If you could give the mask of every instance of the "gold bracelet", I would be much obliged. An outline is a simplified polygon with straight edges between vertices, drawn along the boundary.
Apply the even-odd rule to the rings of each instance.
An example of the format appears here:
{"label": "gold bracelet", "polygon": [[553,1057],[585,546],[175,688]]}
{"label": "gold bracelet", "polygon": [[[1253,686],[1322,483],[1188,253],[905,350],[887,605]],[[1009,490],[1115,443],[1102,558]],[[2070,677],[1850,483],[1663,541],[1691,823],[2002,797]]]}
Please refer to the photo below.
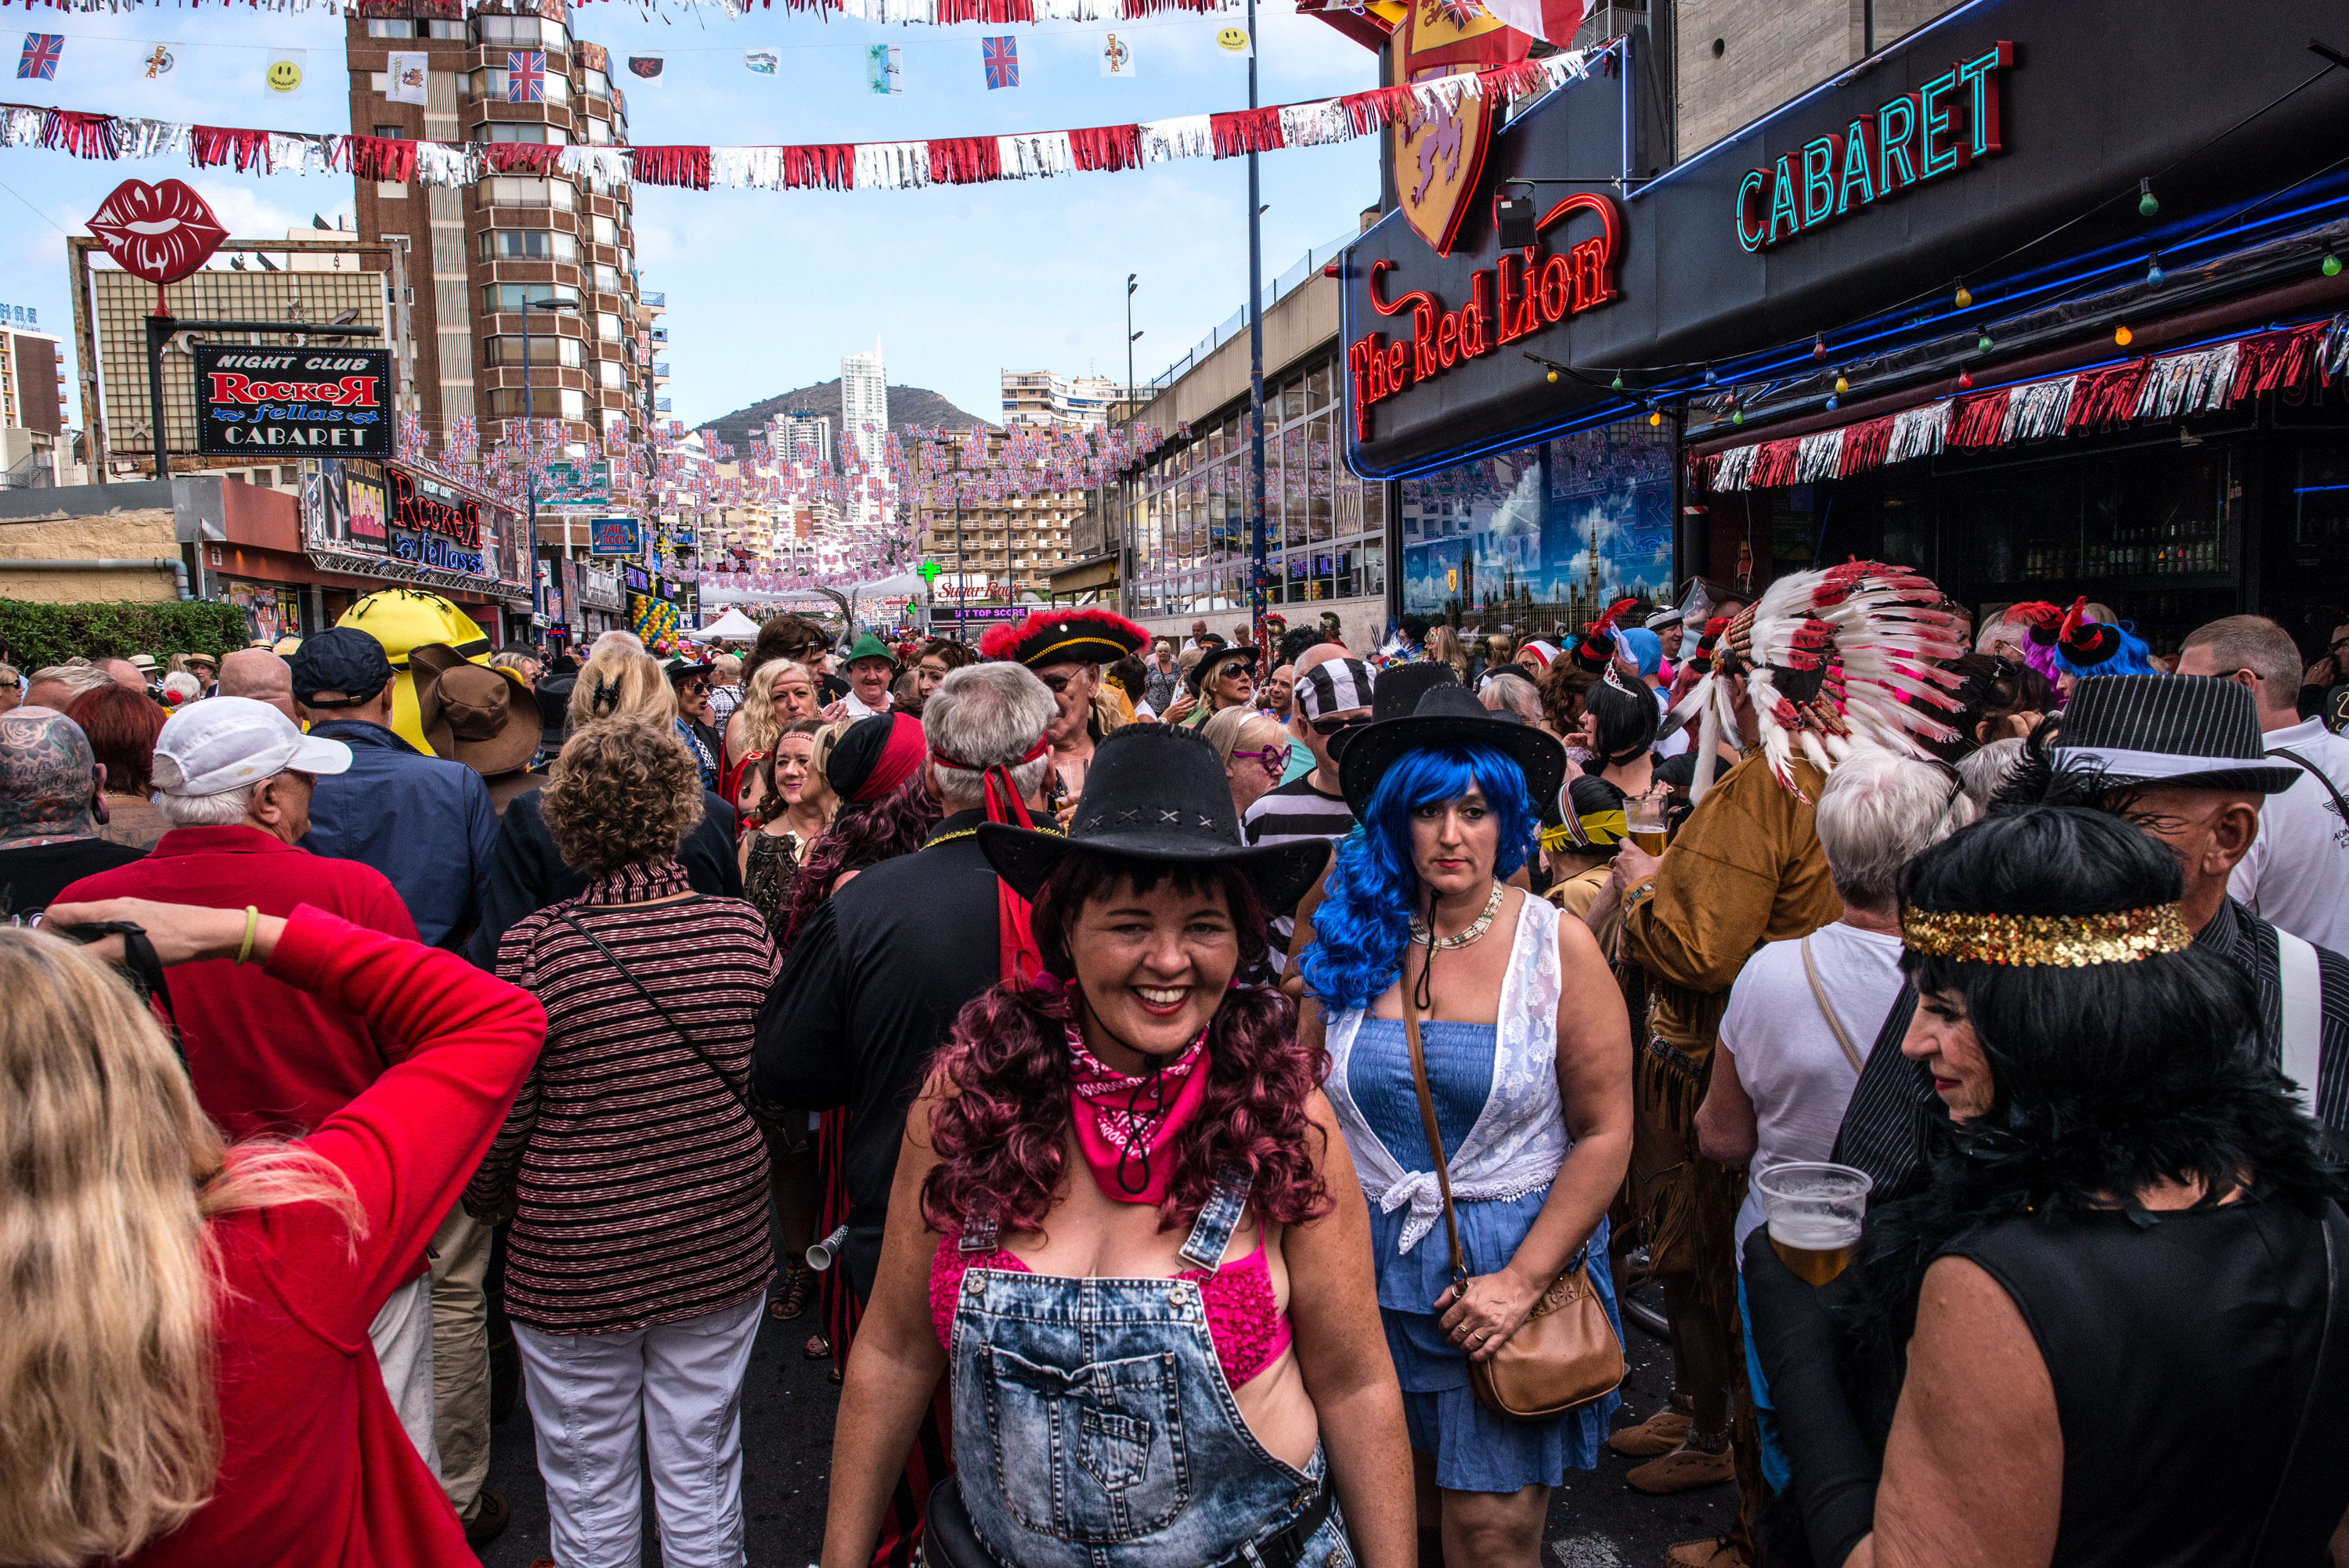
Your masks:
{"label": "gold bracelet", "polygon": [[238,954],[233,962],[241,966],[250,960],[254,939],[257,931],[258,914],[257,906],[248,904],[245,910],[246,919],[243,938]]}

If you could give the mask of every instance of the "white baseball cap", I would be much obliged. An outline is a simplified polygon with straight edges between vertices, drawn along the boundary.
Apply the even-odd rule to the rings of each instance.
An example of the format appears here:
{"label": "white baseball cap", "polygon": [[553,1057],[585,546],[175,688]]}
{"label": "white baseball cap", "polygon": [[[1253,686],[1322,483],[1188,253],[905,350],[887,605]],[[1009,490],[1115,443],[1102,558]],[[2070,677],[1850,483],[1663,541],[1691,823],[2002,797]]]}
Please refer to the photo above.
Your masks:
{"label": "white baseball cap", "polygon": [[343,742],[305,735],[276,707],[252,698],[226,696],[202,700],[171,716],[157,737],[154,751],[154,779],[160,792],[183,797],[208,797],[256,783],[290,769],[320,776],[344,773],[352,764],[352,749]]}

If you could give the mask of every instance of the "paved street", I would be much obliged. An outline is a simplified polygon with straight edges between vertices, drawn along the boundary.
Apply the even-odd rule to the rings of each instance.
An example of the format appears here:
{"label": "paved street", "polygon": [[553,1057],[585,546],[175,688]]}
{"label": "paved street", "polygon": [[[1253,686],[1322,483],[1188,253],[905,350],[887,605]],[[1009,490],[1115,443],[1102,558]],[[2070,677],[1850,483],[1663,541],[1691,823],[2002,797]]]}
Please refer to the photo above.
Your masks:
{"label": "paved street", "polygon": [[[757,1568],[798,1568],[814,1561],[820,1546],[837,1388],[824,1378],[824,1364],[802,1361],[798,1347],[815,1325],[813,1313],[793,1324],[763,1324],[744,1389],[745,1488],[750,1562]],[[1560,1568],[1658,1568],[1667,1544],[1718,1533],[1734,1515],[1734,1489],[1725,1484],[1669,1500],[1646,1497],[1629,1490],[1621,1477],[1633,1462],[1606,1452],[1598,1471],[1572,1479],[1554,1497],[1549,1531],[1549,1558]],[[495,1431],[491,1484],[505,1488],[516,1513],[513,1526],[483,1554],[487,1568],[524,1568],[549,1552],[543,1493],[534,1465],[529,1412],[522,1406]],[[1660,1341],[1633,1326],[1627,1344],[1632,1365],[1621,1425],[1651,1414],[1665,1398],[1670,1357]],[[644,1563],[652,1568],[660,1559],[648,1527]]]}

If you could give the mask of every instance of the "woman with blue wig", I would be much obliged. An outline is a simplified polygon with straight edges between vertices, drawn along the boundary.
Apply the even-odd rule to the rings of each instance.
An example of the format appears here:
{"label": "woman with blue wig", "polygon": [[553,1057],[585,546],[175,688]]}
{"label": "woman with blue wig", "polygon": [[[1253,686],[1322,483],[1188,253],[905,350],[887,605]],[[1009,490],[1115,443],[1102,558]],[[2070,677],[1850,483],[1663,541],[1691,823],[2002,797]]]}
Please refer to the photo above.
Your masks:
{"label": "woman with blue wig", "polygon": [[[1403,1392],[1416,1474],[1423,1561],[1437,1531],[1446,1563],[1535,1568],[1551,1491],[1570,1469],[1592,1470],[1618,1398],[1612,1394],[1557,1417],[1526,1422],[1485,1411],[1470,1387],[1469,1361],[1488,1359],[1516,1333],[1558,1273],[1587,1256],[1592,1283],[1614,1317],[1604,1217],[1627,1170],[1632,1127],[1628,1023],[1622,998],[1588,928],[1507,882],[1537,844],[1537,799],[1556,795],[1567,761],[1556,738],[1484,709],[1462,686],[1434,686],[1410,717],[1376,722],[1353,735],[1340,758],[1340,783],[1362,829],[1340,848],[1299,966],[1309,997],[1299,1034],[1323,1033],[1331,1060],[1326,1088],[1370,1202],[1379,1306]],[[1467,1284],[1455,1288],[1442,1225],[1443,1202],[1411,1060],[1405,1017],[1419,1018],[1427,1078],[1448,1170]]]}

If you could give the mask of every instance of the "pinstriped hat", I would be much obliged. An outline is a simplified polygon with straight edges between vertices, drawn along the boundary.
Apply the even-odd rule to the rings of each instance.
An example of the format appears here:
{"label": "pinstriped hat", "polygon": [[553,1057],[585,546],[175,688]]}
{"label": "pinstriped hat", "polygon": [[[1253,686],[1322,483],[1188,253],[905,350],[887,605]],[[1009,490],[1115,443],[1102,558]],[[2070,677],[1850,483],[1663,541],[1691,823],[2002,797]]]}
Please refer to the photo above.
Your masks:
{"label": "pinstriped hat", "polygon": [[2268,794],[2284,792],[2302,776],[2299,769],[2268,760],[2252,696],[2244,686],[2217,677],[2131,674],[2082,680],[2064,708],[2054,763],[2060,770],[2098,770],[2115,784],[2135,784]]}

